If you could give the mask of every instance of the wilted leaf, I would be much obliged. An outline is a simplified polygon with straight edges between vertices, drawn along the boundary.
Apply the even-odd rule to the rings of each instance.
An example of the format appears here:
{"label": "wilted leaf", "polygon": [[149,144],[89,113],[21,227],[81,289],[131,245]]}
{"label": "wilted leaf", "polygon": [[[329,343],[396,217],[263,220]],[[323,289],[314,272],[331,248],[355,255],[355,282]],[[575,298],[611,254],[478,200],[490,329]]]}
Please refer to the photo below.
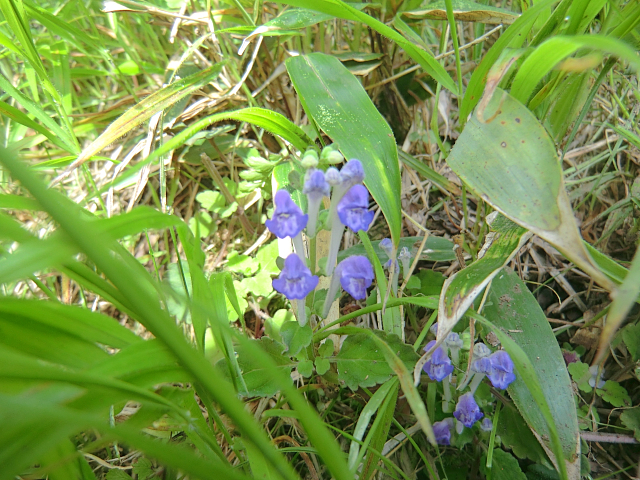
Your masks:
{"label": "wilted leaf", "polygon": [[[452,3],[454,18],[459,21],[476,22],[491,24],[503,24],[507,25],[512,23],[520,16],[506,9],[476,3],[468,0],[453,0]],[[439,0],[435,2],[427,4],[425,8],[403,12],[403,15],[411,19],[420,20],[424,19],[439,20],[447,20],[446,6],[444,0]]]}

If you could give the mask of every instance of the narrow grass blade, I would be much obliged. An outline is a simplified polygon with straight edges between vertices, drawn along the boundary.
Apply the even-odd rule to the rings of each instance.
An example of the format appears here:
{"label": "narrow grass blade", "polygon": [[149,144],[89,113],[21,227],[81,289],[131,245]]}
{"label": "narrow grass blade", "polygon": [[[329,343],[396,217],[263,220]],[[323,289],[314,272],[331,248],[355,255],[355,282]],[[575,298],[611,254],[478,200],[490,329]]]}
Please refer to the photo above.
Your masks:
{"label": "narrow grass blade", "polygon": [[61,174],[52,182],[54,184],[66,177],[76,168],[110,144],[150,118],[156,113],[169,107],[182,98],[201,88],[218,76],[224,64],[220,62],[202,71],[177,81],[148,96],[126,112],[111,124],[100,136],[81,152],[76,160]]}
{"label": "narrow grass blade", "polygon": [[166,311],[160,307],[151,276],[118,244],[104,237],[100,230],[84,219],[82,212],[77,206],[54,190],[48,188],[21,162],[15,159],[5,150],[0,150],[0,161],[16,181],[20,182],[48,212],[70,239],[87,255],[122,294],[138,315],[138,319],[162,342],[166,345],[186,371],[195,379],[196,384],[224,409],[237,428],[253,442],[271,463],[286,479],[293,480],[299,478],[291,466],[273,446],[262,429],[245,409],[244,404],[237,399],[232,386],[218,375],[205,358],[197,353],[185,339],[181,331]]}
{"label": "narrow grass blade", "polygon": [[[499,8],[474,2],[467,0],[455,0],[452,2],[453,10],[453,16],[456,21],[477,22],[491,24],[512,24],[520,15],[503,8]],[[439,0],[426,5],[420,9],[405,11],[401,15],[413,20],[421,20],[425,19],[436,20],[447,20],[447,16],[445,4],[444,0]]]}
{"label": "narrow grass blade", "polygon": [[[52,119],[50,114],[46,112],[38,105],[24,95],[17,89],[2,75],[0,75],[0,88],[12,97],[24,108],[38,119],[46,128],[50,130],[50,135],[57,136],[59,141],[54,144],[60,146],[62,143],[62,148],[70,153],[77,154],[80,150],[75,139],[71,134],[61,127]],[[7,110],[7,115],[12,112]],[[40,130],[36,130],[41,134]]]}
{"label": "narrow grass blade", "polygon": [[628,272],[623,282],[618,289],[615,296],[606,319],[605,325],[600,337],[598,352],[594,360],[594,364],[600,363],[609,352],[609,346],[614,335],[622,323],[626,318],[634,304],[637,300],[640,293],[640,249],[637,250]]}
{"label": "narrow grass blade", "polygon": [[45,136],[55,145],[66,151],[73,151],[73,147],[67,143],[64,142],[60,137],[50,130],[40,125],[29,118],[26,114],[6,103],[0,101],[0,114],[5,116]]}
{"label": "narrow grass blade", "polygon": [[419,64],[425,71],[446,88],[455,94],[459,94],[457,86],[451,77],[440,63],[429,53],[417,47],[392,28],[340,0],[281,0],[279,3],[287,4],[315,10],[340,18],[361,22],[367,25],[374,30],[392,40],[402,47],[409,56]]}
{"label": "narrow grass blade", "polygon": [[537,85],[558,63],[582,48],[587,48],[620,57],[629,62],[636,71],[640,70],[640,60],[633,49],[620,40],[599,35],[587,35],[583,36],[558,36],[550,38],[537,47],[519,67],[511,87],[512,96],[525,105]]}
{"label": "narrow grass blade", "polygon": [[318,53],[290,58],[286,61],[287,69],[306,112],[337,145],[347,159],[356,158],[362,162],[365,172],[365,184],[380,207],[389,225],[393,242],[397,246],[399,242],[401,230],[400,177],[396,145],[390,128],[374,105],[358,80],[335,57]]}
{"label": "narrow grass blade", "polygon": [[460,109],[459,118],[466,119],[480,100],[486,83],[486,78],[489,71],[493,65],[500,57],[503,52],[506,48],[520,48],[534,24],[541,14],[558,0],[542,0],[526,10],[513,24],[502,33],[496,42],[484,55],[482,60],[478,66],[474,71],[466,89]]}

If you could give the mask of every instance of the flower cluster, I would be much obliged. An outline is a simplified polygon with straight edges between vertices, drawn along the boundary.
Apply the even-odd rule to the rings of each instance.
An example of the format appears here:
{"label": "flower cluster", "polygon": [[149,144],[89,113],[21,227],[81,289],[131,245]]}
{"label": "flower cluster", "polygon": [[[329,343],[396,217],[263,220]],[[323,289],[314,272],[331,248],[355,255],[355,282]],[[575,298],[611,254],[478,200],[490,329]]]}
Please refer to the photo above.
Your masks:
{"label": "flower cluster", "polygon": [[363,300],[374,279],[373,266],[366,256],[352,256],[345,259],[336,266],[337,258],[345,226],[355,232],[368,229],[374,219],[374,212],[369,209],[369,192],[362,184],[364,177],[364,170],[360,160],[350,159],[340,171],[333,166],[324,171],[317,168],[320,162],[335,164],[343,161],[340,153],[334,147],[326,147],[319,158],[314,150],[306,151],[301,162],[307,170],[302,191],[306,195],[308,207],[306,215],[292,199],[288,191],[279,189],[274,196],[274,212],[272,218],[264,223],[277,238],[292,238],[295,253],[287,257],[279,277],[273,280],[273,288],[297,305],[298,319],[301,325],[306,324],[305,298],[317,287],[319,280],[311,271],[316,265],[308,265],[302,235],[303,230],[309,239],[314,239],[320,226],[319,221],[322,202],[325,197],[330,197],[330,206],[325,226],[331,230],[331,237],[325,272],[331,279],[325,309],[325,318],[340,286],[356,299]]}
{"label": "flower cluster", "polygon": [[[486,377],[495,389],[505,389],[516,379],[513,362],[507,352],[503,350],[492,351],[483,343],[475,343],[471,357],[470,374],[469,378],[458,383],[457,391],[464,390],[469,384],[469,390],[458,397],[452,417],[448,417],[441,421],[434,423],[433,428],[437,443],[441,445],[450,445],[453,426],[458,434],[462,433],[464,428],[470,428],[477,422],[482,421],[479,425],[480,431],[491,431],[493,427],[491,419],[485,417],[474,397],[477,389]],[[464,375],[464,365],[460,365],[460,353],[465,343],[458,333],[452,332],[438,346],[436,340],[430,340],[423,349],[429,356],[422,368],[430,379],[436,382],[442,382],[443,394],[442,413],[449,413],[452,399],[451,384],[454,371],[456,367],[460,370],[459,378]],[[430,328],[432,334],[437,335],[437,323]]]}

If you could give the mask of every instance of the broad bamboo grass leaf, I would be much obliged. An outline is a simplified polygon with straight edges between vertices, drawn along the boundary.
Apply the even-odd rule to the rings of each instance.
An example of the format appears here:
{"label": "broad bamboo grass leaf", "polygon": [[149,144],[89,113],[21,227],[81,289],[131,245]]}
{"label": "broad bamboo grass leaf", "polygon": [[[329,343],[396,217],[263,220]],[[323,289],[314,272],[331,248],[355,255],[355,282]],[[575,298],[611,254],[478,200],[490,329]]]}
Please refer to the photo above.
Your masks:
{"label": "broad bamboo grass leaf", "polygon": [[[474,22],[478,22],[490,24],[511,24],[517,19],[519,15],[505,9],[482,4],[467,0],[455,0],[452,2],[454,19],[457,21]],[[420,9],[405,11],[401,14],[409,19],[418,20],[428,19],[433,20],[447,20],[447,16],[445,4],[444,0],[440,0],[428,4],[424,7]]]}
{"label": "broad bamboo grass leaf", "polygon": [[526,11],[508,28],[503,32],[493,46],[483,55],[483,59],[473,73],[466,89],[460,109],[459,116],[464,122],[480,100],[486,83],[487,75],[491,68],[503,53],[506,48],[520,48],[524,40],[530,32],[539,16],[558,0],[542,0]]}
{"label": "broad bamboo grass leaf", "polygon": [[496,113],[485,124],[474,115],[458,139],[447,161],[452,170],[477,194],[505,216],[551,243],[570,260],[592,277],[601,286],[610,291],[615,290],[615,285],[595,264],[584,247],[563,182],[562,170],[553,142],[546,131],[530,111],[506,92],[497,88],[486,110]]}
{"label": "broad bamboo grass leaf", "polygon": [[357,158],[362,162],[365,172],[365,183],[373,197],[379,205],[389,225],[392,239],[397,247],[401,232],[400,177],[396,145],[391,129],[375,107],[360,83],[336,58],[320,53],[289,58],[286,63],[287,69],[301,101],[307,113],[338,146],[346,159]]}
{"label": "broad bamboo grass leaf", "polygon": [[6,421],[0,435],[0,462],[3,466],[0,476],[0,480],[12,480],[31,465],[38,462],[46,453],[75,432],[90,429],[100,432],[101,436],[100,440],[86,446],[88,450],[98,449],[116,440],[123,442],[168,466],[175,468],[190,476],[203,480],[217,480],[221,478],[232,480],[250,480],[247,476],[226,464],[204,460],[190,449],[177,444],[162,443],[148,437],[125,424],[118,425],[112,429],[102,416],[81,412],[59,404],[51,399],[44,399],[36,394],[31,393],[20,396],[0,395],[0,414]]}
{"label": "broad bamboo grass leaf", "polygon": [[21,195],[5,194],[0,194],[0,209],[23,210],[40,210],[41,208],[37,202],[30,198]]}
{"label": "broad bamboo grass leaf", "polygon": [[[494,333],[506,336],[522,350],[533,366],[542,393],[548,405],[562,449],[563,456],[555,455],[559,462],[564,459],[571,478],[579,478],[579,462],[580,440],[573,391],[562,353],[544,313],[527,287],[513,271],[506,269],[493,280],[483,315],[492,321]],[[517,380],[508,387],[509,394],[534,433],[545,448],[553,447],[553,434],[550,430],[546,414],[538,407],[540,400],[527,380],[527,376],[520,372],[520,365],[516,365],[517,371]],[[503,342],[503,346],[513,356],[508,344]]]}
{"label": "broad bamboo grass leaf", "polygon": [[142,123],[148,120],[158,112],[166,109],[181,99],[206,85],[218,76],[225,62],[219,62],[213,66],[175,82],[150,95],[131,108],[117,119],[95,140],[79,154],[78,158],[57,177],[52,181],[53,185],[65,178],[76,168],[119,138],[123,136]]}
{"label": "broad bamboo grass leaf", "polygon": [[328,14],[336,17],[364,23],[374,30],[397,43],[415,61],[430,75],[443,86],[455,94],[459,94],[457,86],[451,77],[440,63],[429,53],[416,46],[392,28],[340,0],[282,0],[277,3],[282,3],[314,10]]}
{"label": "broad bamboo grass leaf", "polygon": [[551,450],[557,459],[561,459],[556,464],[561,479],[565,480],[579,478],[574,476],[569,477],[567,473],[567,467],[566,462],[562,460],[564,456],[563,446],[557,430],[555,421],[541,385],[539,377],[533,364],[523,349],[506,333],[501,329],[496,327],[485,317],[474,312],[468,312],[468,316],[473,318],[495,334],[505,350],[508,352],[516,368],[518,376],[525,385],[547,426]]}
{"label": "broad bamboo grass leaf", "polygon": [[446,279],[440,297],[438,313],[438,326],[437,339],[439,343],[444,340],[474,301],[497,274],[507,265],[520,249],[533,235],[501,215],[497,214],[494,218],[488,220],[493,231],[487,238],[483,249],[484,255],[475,262]]}
{"label": "broad bamboo grass leaf", "polygon": [[602,361],[609,352],[609,347],[614,335],[629,313],[634,304],[637,300],[640,293],[640,249],[637,249],[627,275],[617,291],[608,313],[605,325],[600,337],[599,346],[598,351],[593,363],[598,364]]}
{"label": "broad bamboo grass leaf", "polygon": [[264,108],[251,107],[243,109],[215,114],[201,119],[193,123],[155,150],[145,159],[139,162],[133,167],[127,170],[116,179],[102,187],[95,195],[102,194],[119,183],[132,177],[139,172],[147,165],[161,156],[166,154],[181,146],[200,131],[215,123],[226,120],[235,120],[255,125],[279,136],[301,151],[314,143],[304,131],[281,114]]}
{"label": "broad bamboo grass leaf", "polygon": [[621,40],[598,35],[583,35],[581,36],[557,36],[550,38],[541,44],[532,52],[518,69],[511,87],[512,96],[521,103],[527,104],[536,86],[558,63],[576,52],[580,49],[585,48],[613,55],[628,61],[636,71],[640,71],[640,60],[634,50]]}
{"label": "broad bamboo grass leaf", "polygon": [[[48,212],[77,247],[87,255],[122,294],[137,313],[139,321],[143,324],[163,343],[167,346],[205,395],[209,396],[223,408],[241,432],[257,446],[271,463],[285,478],[293,480],[298,478],[290,465],[276,450],[251,415],[245,411],[243,403],[238,400],[231,385],[217,375],[207,360],[196,352],[187,342],[172,318],[160,306],[154,292],[153,281],[147,272],[116,243],[104,237],[98,228],[84,220],[80,209],[67,199],[44,185],[26,166],[11,156],[6,150],[1,150],[0,160],[15,180],[19,181]],[[321,443],[316,446],[328,464],[333,460],[327,457],[327,447]],[[76,374],[72,374],[68,380],[72,382]],[[331,449],[329,455],[335,457],[336,453]],[[325,428],[315,416],[320,428]],[[347,478],[336,473],[336,478]]]}

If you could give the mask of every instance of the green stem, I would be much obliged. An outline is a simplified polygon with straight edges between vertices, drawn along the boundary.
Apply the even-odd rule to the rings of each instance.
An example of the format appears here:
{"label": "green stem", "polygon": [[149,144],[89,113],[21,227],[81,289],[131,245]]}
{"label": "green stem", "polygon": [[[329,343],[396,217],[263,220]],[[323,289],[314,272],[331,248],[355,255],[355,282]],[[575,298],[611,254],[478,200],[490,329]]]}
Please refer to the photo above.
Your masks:
{"label": "green stem", "polygon": [[456,28],[455,20],[453,15],[453,11],[452,0],[445,0],[446,9],[448,22],[450,27],[450,31],[454,48],[456,64],[456,68],[458,85],[458,104],[461,105],[462,101],[463,90],[461,66],[460,57],[459,45]]}

